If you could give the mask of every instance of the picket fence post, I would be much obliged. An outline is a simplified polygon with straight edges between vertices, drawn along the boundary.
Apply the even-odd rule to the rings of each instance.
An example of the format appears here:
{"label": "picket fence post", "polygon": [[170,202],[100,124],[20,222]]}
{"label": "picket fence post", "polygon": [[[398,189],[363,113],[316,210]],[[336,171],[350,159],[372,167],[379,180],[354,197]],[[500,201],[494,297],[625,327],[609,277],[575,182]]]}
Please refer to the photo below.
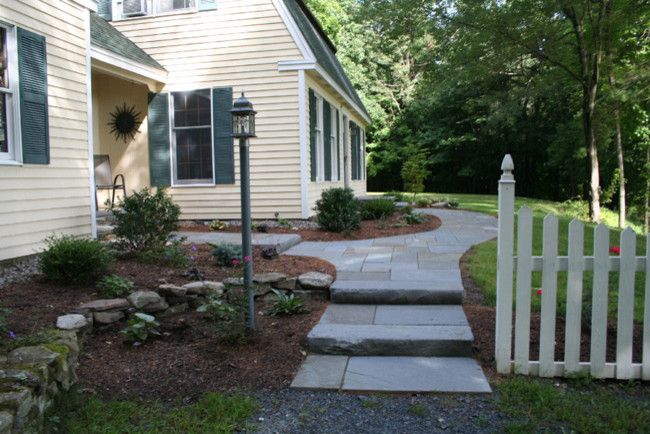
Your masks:
{"label": "picket fence post", "polygon": [[497,279],[497,303],[496,322],[495,355],[497,371],[502,374],[509,374],[511,370],[512,322],[513,302],[513,275],[514,219],[515,193],[514,164],[511,156],[507,154],[503,160],[501,168],[503,173],[499,181],[498,204]]}

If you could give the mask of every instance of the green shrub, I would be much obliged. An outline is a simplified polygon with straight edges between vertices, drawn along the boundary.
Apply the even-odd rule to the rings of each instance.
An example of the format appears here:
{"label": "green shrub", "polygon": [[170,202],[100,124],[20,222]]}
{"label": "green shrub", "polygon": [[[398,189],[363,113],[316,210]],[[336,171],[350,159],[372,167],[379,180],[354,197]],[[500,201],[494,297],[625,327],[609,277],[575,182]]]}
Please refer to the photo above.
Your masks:
{"label": "green shrub", "polygon": [[216,295],[209,296],[207,302],[198,308],[197,311],[206,313],[210,315],[210,319],[214,322],[214,329],[217,336],[229,344],[233,345],[245,342],[246,338],[246,328],[245,324],[247,299],[244,293],[234,290],[227,292],[228,299],[225,300]]}
{"label": "green shrub", "polygon": [[405,214],[403,215],[401,220],[408,225],[419,224],[423,223],[425,219],[423,215],[413,213],[411,214]]}
{"label": "green shrub", "polygon": [[225,229],[228,225],[224,222],[220,220],[216,219],[209,224],[209,226],[210,230],[215,231],[219,231]]}
{"label": "green shrub", "polygon": [[360,204],[361,212],[361,216],[363,220],[374,220],[388,217],[392,215],[395,211],[396,207],[394,202],[390,200],[386,199],[373,199],[375,200],[361,201]]}
{"label": "green shrub", "polygon": [[430,199],[425,197],[419,197],[421,198],[417,198],[415,202],[417,207],[424,208],[430,207],[433,203],[434,202]]}
{"label": "green shrub", "polygon": [[129,251],[136,252],[162,252],[170,239],[172,232],[179,229],[180,207],[173,203],[172,199],[162,188],[153,193],[146,188],[123,199],[120,204],[121,209],[114,209],[115,225],[113,233],[117,237],[122,247]]}
{"label": "green shrub", "polygon": [[276,298],[272,306],[265,312],[270,316],[288,316],[296,314],[307,313],[308,311],[301,300],[293,294],[289,294],[273,289],[276,296]]}
{"label": "green shrub", "polygon": [[102,296],[106,298],[118,298],[129,294],[134,287],[134,283],[131,281],[120,276],[114,274],[112,275],[105,276],[98,282],[97,286]]}
{"label": "green shrub", "polygon": [[323,230],[328,231],[342,233],[349,233],[359,228],[361,223],[358,201],[354,197],[352,189],[336,188],[323,191],[321,197],[316,204],[317,217],[319,225]]}
{"label": "green shrub", "polygon": [[214,295],[210,295],[205,303],[197,308],[196,311],[202,313],[208,313],[214,321],[226,321],[237,314],[237,309],[233,306],[222,299],[218,296]]}
{"label": "green shrub", "polygon": [[400,209],[400,212],[403,214],[413,214],[414,209],[413,206],[409,205],[406,205]]}
{"label": "green shrub", "polygon": [[127,341],[135,343],[143,343],[152,338],[161,335],[158,329],[160,325],[153,316],[142,313],[137,313],[127,322],[127,327],[119,332],[124,335]]}
{"label": "green shrub", "polygon": [[233,244],[223,243],[218,244],[211,244],[212,248],[212,254],[215,258],[218,264],[223,266],[227,266],[231,267],[237,265],[242,262],[242,246]]}
{"label": "green shrub", "polygon": [[160,250],[151,250],[135,253],[136,258],[143,262],[151,264],[165,264],[172,267],[181,268],[190,266],[191,261],[186,254],[182,246],[182,240],[174,240]]}
{"label": "green shrub", "polygon": [[454,209],[458,208],[460,204],[459,202],[454,200],[450,200],[448,203],[448,207]]}
{"label": "green shrub", "polygon": [[92,284],[101,276],[106,273],[113,259],[112,254],[97,240],[67,236],[52,236],[45,240],[47,248],[40,256],[40,270],[49,281],[64,284]]}
{"label": "green shrub", "polygon": [[386,197],[394,198],[392,199],[396,202],[403,202],[407,200],[406,195],[402,192],[395,191],[391,191],[384,194],[385,198]]}

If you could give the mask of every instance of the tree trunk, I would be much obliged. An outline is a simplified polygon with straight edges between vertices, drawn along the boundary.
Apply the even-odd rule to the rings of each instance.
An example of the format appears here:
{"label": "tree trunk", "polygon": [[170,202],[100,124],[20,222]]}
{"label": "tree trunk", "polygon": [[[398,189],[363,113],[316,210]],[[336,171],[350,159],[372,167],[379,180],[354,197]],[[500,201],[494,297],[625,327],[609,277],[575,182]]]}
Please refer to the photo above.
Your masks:
{"label": "tree trunk", "polygon": [[619,227],[624,228],[626,224],[626,188],[625,167],[620,118],[620,112],[617,106],[614,111],[614,115],[616,131],[616,139],[617,155],[619,175]]}

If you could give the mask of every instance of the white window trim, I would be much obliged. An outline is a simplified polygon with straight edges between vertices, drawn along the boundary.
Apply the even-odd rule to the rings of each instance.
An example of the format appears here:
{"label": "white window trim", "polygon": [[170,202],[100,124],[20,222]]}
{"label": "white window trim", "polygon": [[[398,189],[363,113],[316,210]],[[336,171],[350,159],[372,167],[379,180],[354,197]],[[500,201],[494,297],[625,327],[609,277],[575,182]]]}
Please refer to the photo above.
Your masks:
{"label": "white window trim", "polygon": [[324,131],[323,124],[324,126],[323,97],[316,93],[317,115],[317,120],[315,128],[316,134],[316,166],[317,170],[316,173],[316,182],[324,182],[325,178],[324,144]]}
{"label": "white window trim", "polygon": [[[214,116],[213,95],[212,88],[204,88],[200,89],[195,89],[179,91],[170,91],[168,100],[169,114],[170,156],[172,187],[176,188],[199,187],[214,187],[216,184],[215,161],[214,142]],[[187,92],[200,91],[208,89],[210,98],[210,119],[212,172],[212,179],[211,183],[204,180],[188,180],[179,182],[177,176],[177,167],[176,138],[174,124],[174,111],[173,94]],[[195,128],[202,128],[200,127],[192,127]],[[203,126],[205,129],[207,126]]]}
{"label": "white window trim", "polygon": [[8,76],[9,84],[9,88],[1,88],[3,93],[8,95],[7,101],[7,135],[9,146],[8,152],[0,152],[0,165],[22,165],[22,147],[20,123],[20,109],[19,86],[18,62],[16,26],[0,21],[0,27],[6,30],[8,63],[9,67]]}
{"label": "white window trim", "polygon": [[344,112],[342,115],[342,122],[343,144],[343,177],[344,185],[347,189],[350,185],[351,177],[351,171],[350,156],[351,152],[350,143],[349,116],[349,115]]}
{"label": "white window trim", "polygon": [[334,105],[330,105],[331,119],[330,145],[331,151],[331,182],[339,182],[338,167],[339,169],[338,152],[339,138],[337,132],[338,109]]}
{"label": "white window trim", "polygon": [[192,13],[199,12],[199,0],[195,0],[195,6],[190,8],[186,8],[173,10],[164,12],[160,12],[159,4],[160,0],[146,0],[147,6],[151,8],[151,11],[144,15],[128,17],[129,16],[123,16],[122,11],[122,0],[113,0],[112,5],[113,17],[111,18],[115,21],[138,19],[170,15]]}

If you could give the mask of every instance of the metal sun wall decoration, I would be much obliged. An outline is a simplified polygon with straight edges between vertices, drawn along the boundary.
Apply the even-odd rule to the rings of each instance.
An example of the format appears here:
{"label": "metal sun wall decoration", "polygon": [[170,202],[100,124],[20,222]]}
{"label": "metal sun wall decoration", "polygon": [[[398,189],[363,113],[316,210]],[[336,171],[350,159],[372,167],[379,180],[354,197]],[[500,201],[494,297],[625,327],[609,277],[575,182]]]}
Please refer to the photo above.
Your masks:
{"label": "metal sun wall decoration", "polygon": [[135,105],[128,107],[125,102],[122,107],[116,106],[114,111],[110,114],[111,119],[107,126],[111,127],[110,133],[114,135],[117,140],[122,139],[126,143],[129,141],[134,139],[142,122],[140,118],[141,113],[136,111]]}

